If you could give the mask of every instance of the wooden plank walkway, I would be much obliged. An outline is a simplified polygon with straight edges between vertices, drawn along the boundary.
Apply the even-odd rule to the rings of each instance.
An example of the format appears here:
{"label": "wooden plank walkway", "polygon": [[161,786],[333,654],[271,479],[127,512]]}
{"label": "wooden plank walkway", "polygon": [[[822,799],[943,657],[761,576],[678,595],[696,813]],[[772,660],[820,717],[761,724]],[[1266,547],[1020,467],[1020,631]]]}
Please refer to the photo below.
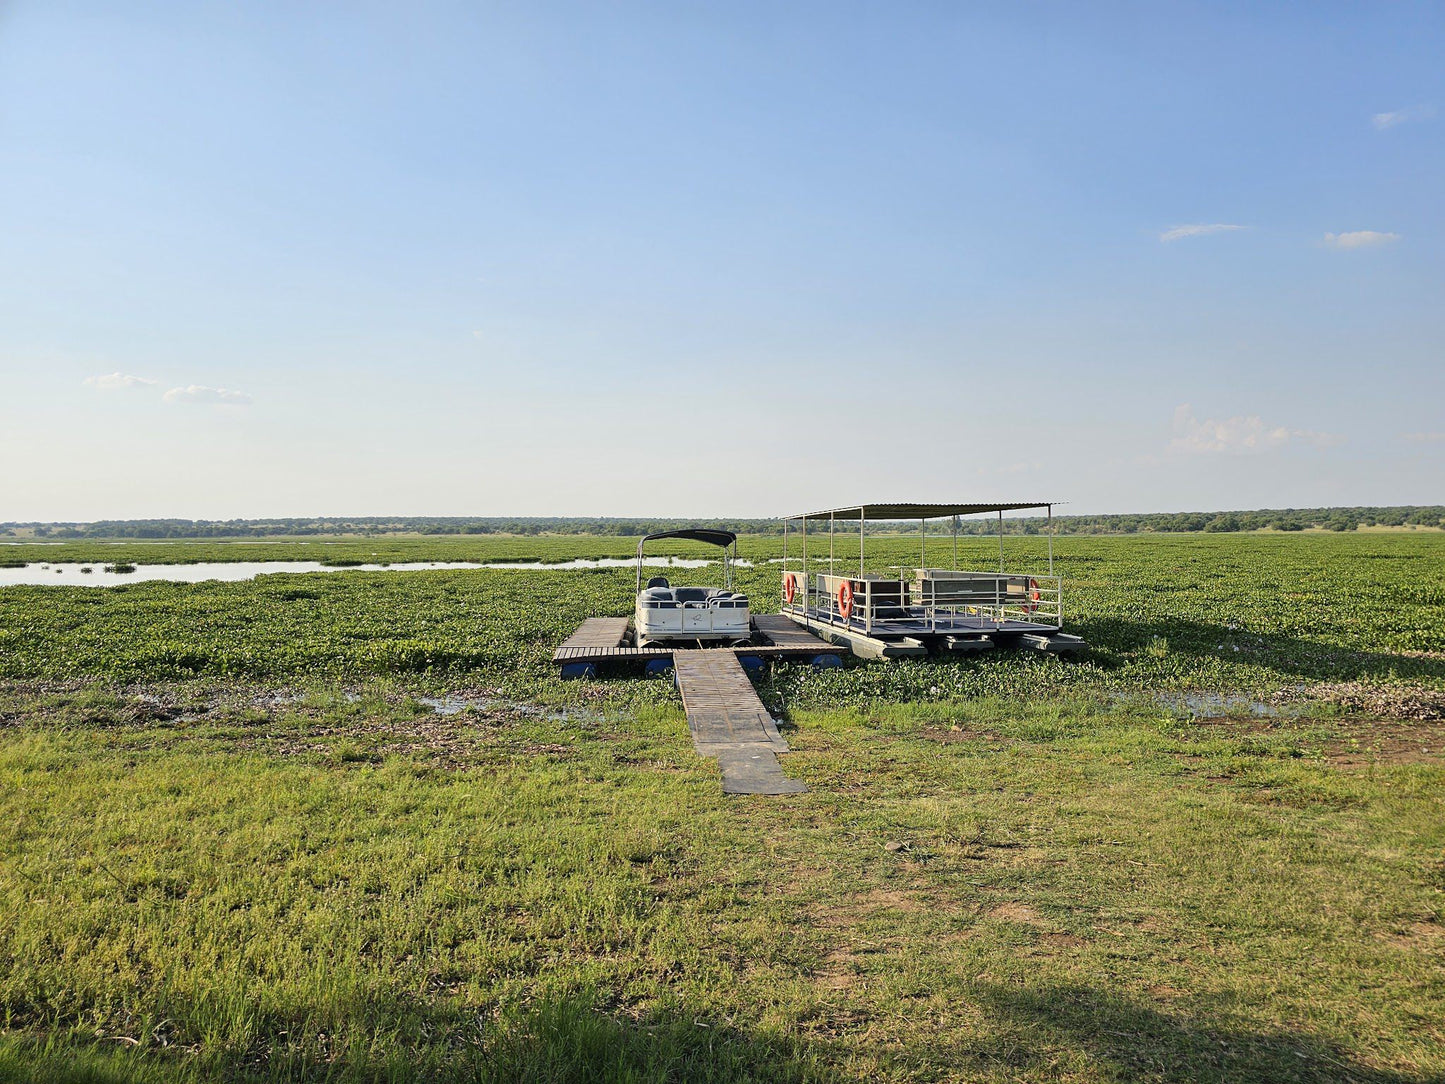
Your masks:
{"label": "wooden plank walkway", "polygon": [[729,794],[787,794],[807,791],[804,784],[783,775],[775,754],[789,749],[733,652],[701,649],[673,651],[674,670],[694,744],[699,755],[718,757],[723,774],[723,791]]}

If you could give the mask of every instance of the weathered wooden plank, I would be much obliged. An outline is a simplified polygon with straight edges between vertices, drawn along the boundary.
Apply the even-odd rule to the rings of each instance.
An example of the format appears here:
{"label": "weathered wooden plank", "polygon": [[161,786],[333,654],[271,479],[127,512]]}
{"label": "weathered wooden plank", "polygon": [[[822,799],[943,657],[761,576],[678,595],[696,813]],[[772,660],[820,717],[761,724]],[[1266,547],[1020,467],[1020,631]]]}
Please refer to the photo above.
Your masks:
{"label": "weathered wooden plank", "polygon": [[[625,660],[645,660],[672,657],[677,649],[661,646],[638,648],[628,646],[597,648],[568,646],[564,645],[554,651],[553,662]],[[786,659],[808,659],[824,653],[836,653],[836,649],[822,641],[815,641],[806,646],[781,646],[765,644],[683,650],[701,650],[730,656],[749,655],[765,658]]]}
{"label": "weathered wooden plank", "polygon": [[782,614],[764,614],[754,616],[753,623],[758,632],[769,641],[772,646],[805,650],[822,651],[827,649],[828,643]]}
{"label": "weathered wooden plank", "polygon": [[702,755],[718,757],[723,774],[723,790],[730,794],[785,794],[805,792],[806,786],[783,775],[776,759],[776,752],[788,749],[733,651],[699,650],[674,651],[674,670],[696,750]]}
{"label": "weathered wooden plank", "polygon": [[626,635],[628,623],[628,617],[593,617],[585,619],[579,627],[560,647],[565,648],[614,648],[621,645]]}

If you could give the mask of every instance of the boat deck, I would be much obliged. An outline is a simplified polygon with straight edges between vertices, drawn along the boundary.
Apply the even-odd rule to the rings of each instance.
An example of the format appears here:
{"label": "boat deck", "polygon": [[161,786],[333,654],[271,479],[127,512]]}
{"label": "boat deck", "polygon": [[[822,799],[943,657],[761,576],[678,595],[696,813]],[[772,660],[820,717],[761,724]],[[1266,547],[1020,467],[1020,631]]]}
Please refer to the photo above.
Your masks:
{"label": "boat deck", "polygon": [[821,611],[806,611],[796,606],[787,612],[816,625],[845,629],[851,632],[879,637],[897,636],[968,635],[1018,635],[1027,633],[1045,635],[1055,634],[1061,631],[1056,625],[1012,619],[997,621],[990,618],[953,615],[930,620],[921,613],[911,613],[907,616],[875,618],[870,629],[862,617],[857,616],[847,619]]}

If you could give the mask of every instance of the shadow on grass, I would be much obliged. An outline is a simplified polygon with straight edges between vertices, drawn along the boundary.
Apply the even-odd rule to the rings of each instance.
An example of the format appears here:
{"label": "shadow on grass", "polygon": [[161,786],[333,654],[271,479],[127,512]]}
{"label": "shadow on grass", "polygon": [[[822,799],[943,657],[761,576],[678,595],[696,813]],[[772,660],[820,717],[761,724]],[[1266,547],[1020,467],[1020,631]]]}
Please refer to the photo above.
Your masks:
{"label": "shadow on grass", "polygon": [[1168,653],[1188,657],[1203,657],[1253,663],[1292,679],[1333,681],[1396,678],[1445,681],[1445,660],[1383,651],[1363,650],[1277,633],[1263,633],[1185,619],[1133,620],[1118,618],[1085,618],[1068,622],[1067,631],[1081,636],[1096,649],[1093,657],[1104,666],[1117,665],[1123,660],[1106,658],[1110,654],[1142,650],[1154,642],[1167,642]]}
{"label": "shadow on grass", "polygon": [[463,1013],[421,1013],[416,1006],[393,1005],[389,1014],[369,1005],[357,1025],[368,1040],[352,1047],[328,1047],[325,1036],[314,1031],[303,1049],[285,1048],[288,1033],[279,1027],[273,1042],[257,1041],[244,1050],[190,1053],[171,1048],[120,1046],[87,1038],[69,1042],[55,1035],[46,1040],[0,1039],[0,1080],[55,1084],[169,1084],[176,1082],[223,1081],[237,1084],[266,1081],[389,1082],[466,1082],[470,1084],[602,1082],[802,1082],[841,1079],[822,1066],[815,1053],[794,1040],[751,1034],[717,1019],[672,1012],[631,1019],[599,1010],[586,1001],[550,1002],[507,1023],[484,1025]]}
{"label": "shadow on grass", "polygon": [[[277,1030],[242,1049],[187,1054],[172,1048],[118,1048],[92,1039],[33,1041],[0,1038],[0,1080],[55,1084],[173,1084],[177,1082],[454,1082],[541,1084],[715,1082],[792,1082],[863,1080],[872,1077],[848,1052],[812,1042],[746,1031],[721,1020],[669,1011],[631,1019],[576,1000],[548,1003],[503,1025],[484,1025],[459,1010],[435,1013],[394,1003],[387,1014],[371,1003],[354,1022],[364,1039],[351,1047],[331,1046],[315,1030],[302,1050],[282,1045],[302,1031]],[[931,1040],[891,1052],[869,1043],[878,1060],[875,1070],[934,1080],[1119,1080],[1174,1084],[1445,1084],[1445,1076],[1378,1069],[1303,1031],[1258,1031],[1141,1005],[1079,985],[1035,990],[984,984],[971,992],[988,1018],[982,1036],[936,1030]]]}
{"label": "shadow on grass", "polygon": [[1318,1037],[1299,1031],[1257,1031],[1224,1025],[1208,1019],[1167,1013],[1077,985],[1039,991],[999,986],[976,988],[984,1005],[1002,1024],[1003,1036],[973,1054],[976,1060],[1009,1077],[1055,1076],[1058,1051],[1081,1053],[1101,1079],[1183,1084],[1266,1082],[1277,1084],[1441,1084],[1445,1073],[1413,1074],[1366,1066]]}

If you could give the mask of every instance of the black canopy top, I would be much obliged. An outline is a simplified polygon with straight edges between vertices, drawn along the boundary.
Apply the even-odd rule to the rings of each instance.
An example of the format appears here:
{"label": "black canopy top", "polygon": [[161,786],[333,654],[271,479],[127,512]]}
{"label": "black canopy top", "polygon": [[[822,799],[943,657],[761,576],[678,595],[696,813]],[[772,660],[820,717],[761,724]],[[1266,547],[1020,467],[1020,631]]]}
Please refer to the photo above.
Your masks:
{"label": "black canopy top", "polygon": [[735,532],[717,529],[680,529],[651,533],[639,540],[638,555],[642,554],[644,544],[649,541],[668,538],[679,538],[703,542],[726,548],[736,542]]}
{"label": "black canopy top", "polygon": [[1051,508],[1055,502],[1029,502],[977,503],[946,504],[942,503],[914,503],[868,504],[804,513],[788,517],[789,519],[818,518],[884,520],[925,519],[1039,508]]}

